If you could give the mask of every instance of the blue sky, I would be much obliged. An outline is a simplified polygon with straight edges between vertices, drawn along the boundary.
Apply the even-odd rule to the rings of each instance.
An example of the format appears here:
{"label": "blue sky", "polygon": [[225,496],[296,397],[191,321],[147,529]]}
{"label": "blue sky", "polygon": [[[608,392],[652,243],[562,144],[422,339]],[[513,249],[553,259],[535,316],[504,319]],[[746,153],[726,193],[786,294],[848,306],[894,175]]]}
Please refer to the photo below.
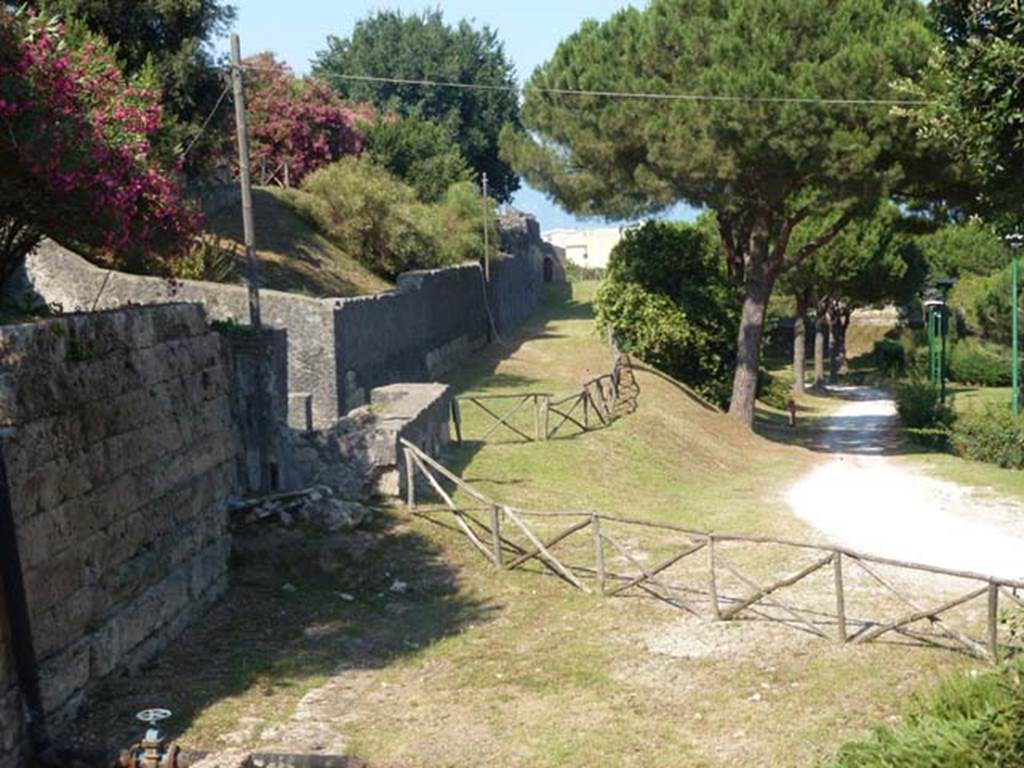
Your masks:
{"label": "blue sky", "polygon": [[[561,39],[575,30],[585,18],[606,19],[629,0],[519,0],[515,3],[474,0],[451,0],[441,3],[432,3],[425,0],[294,0],[232,0],[238,11],[235,31],[240,35],[243,56],[270,49],[300,74],[308,72],[310,59],[322,48],[328,35],[348,36],[358,19],[378,10],[395,8],[411,14],[438,5],[450,22],[466,17],[479,25],[485,24],[496,30],[522,81],[551,56]],[[605,225],[603,220],[581,220],[566,212],[534,190],[524,189],[517,194],[514,205],[537,216],[543,229]]]}

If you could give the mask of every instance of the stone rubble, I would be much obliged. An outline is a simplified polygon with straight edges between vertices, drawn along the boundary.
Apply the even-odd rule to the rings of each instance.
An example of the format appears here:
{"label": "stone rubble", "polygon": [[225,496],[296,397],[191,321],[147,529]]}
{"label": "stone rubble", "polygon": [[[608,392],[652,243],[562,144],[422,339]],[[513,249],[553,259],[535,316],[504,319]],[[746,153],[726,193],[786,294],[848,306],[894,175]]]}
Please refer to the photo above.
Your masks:
{"label": "stone rubble", "polygon": [[289,529],[298,522],[333,533],[353,531],[372,519],[373,513],[370,508],[359,502],[339,497],[330,486],[315,486],[303,491],[275,495],[261,500],[237,502],[234,506],[236,524],[249,525],[272,519]]}

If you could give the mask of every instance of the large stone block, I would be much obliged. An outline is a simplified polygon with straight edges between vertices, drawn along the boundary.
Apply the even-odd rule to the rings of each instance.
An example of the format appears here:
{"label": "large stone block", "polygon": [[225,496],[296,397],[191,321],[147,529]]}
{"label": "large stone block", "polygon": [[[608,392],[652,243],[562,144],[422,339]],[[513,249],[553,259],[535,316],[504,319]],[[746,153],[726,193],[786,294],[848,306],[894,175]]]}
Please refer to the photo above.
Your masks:
{"label": "large stone block", "polygon": [[401,384],[376,388],[370,392],[370,404],[351,413],[333,429],[293,435],[297,456],[304,456],[302,485],[327,485],[345,496],[399,496],[404,470],[400,456],[399,439],[405,437],[435,455],[439,455],[449,441],[450,388],[441,384]]}

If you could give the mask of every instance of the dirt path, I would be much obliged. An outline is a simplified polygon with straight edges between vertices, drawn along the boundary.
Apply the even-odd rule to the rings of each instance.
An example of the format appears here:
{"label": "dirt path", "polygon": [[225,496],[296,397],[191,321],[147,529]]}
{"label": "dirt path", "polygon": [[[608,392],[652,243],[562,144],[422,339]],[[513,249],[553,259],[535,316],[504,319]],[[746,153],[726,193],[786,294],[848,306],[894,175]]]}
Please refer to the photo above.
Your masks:
{"label": "dirt path", "polygon": [[816,447],[834,455],[830,461],[797,481],[786,496],[795,514],[836,542],[867,553],[1010,578],[1024,578],[1024,505],[1017,501],[928,476],[892,458],[900,446],[894,403],[884,392],[863,387],[842,388],[841,393],[851,401],[828,419]]}

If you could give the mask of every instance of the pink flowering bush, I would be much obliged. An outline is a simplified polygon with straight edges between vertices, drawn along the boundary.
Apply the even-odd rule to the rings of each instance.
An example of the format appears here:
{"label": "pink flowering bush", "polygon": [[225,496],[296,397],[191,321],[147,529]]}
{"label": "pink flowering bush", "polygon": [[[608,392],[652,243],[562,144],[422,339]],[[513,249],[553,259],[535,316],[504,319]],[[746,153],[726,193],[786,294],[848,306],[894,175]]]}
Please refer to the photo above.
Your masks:
{"label": "pink flowering bush", "polygon": [[83,32],[70,35],[64,25],[24,11],[13,12],[0,3],[0,187],[0,278],[6,276],[44,235],[78,248],[106,263],[130,269],[151,269],[186,252],[201,224],[200,214],[184,201],[173,158],[158,157],[151,142],[161,127],[162,116],[158,92],[143,82],[127,82],[103,41]]}
{"label": "pink flowering bush", "polygon": [[283,180],[283,167],[287,162],[290,185],[296,185],[308,174],[345,156],[361,154],[366,137],[357,127],[357,123],[372,122],[374,118],[372,107],[348,105],[325,83],[309,79],[297,79],[286,65],[277,61],[271,53],[262,53],[245,60],[246,102],[251,144],[251,171],[258,184],[263,169]]}

